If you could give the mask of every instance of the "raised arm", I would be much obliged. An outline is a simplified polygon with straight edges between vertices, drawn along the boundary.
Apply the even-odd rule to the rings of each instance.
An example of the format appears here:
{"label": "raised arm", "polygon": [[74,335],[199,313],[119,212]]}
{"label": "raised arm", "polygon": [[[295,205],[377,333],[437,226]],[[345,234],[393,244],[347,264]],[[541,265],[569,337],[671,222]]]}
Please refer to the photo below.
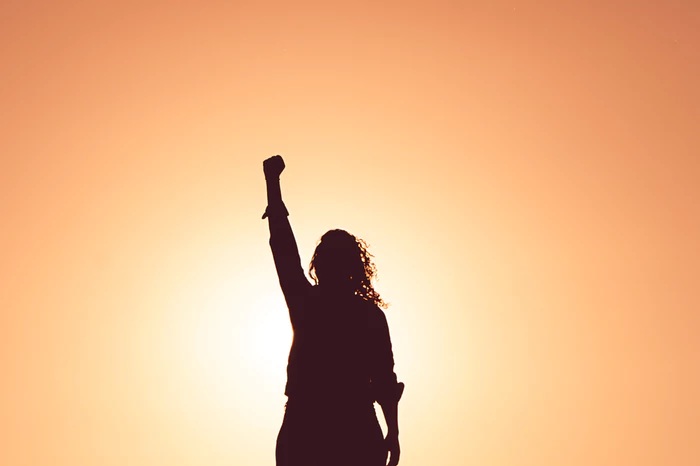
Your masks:
{"label": "raised arm", "polygon": [[277,155],[264,160],[263,165],[267,188],[267,208],[263,217],[268,219],[270,234],[270,245],[279,280],[289,311],[292,324],[294,327],[299,316],[303,301],[310,289],[311,285],[304,274],[295,238],[288,217],[288,212],[282,200],[279,176],[286,167],[281,156]]}

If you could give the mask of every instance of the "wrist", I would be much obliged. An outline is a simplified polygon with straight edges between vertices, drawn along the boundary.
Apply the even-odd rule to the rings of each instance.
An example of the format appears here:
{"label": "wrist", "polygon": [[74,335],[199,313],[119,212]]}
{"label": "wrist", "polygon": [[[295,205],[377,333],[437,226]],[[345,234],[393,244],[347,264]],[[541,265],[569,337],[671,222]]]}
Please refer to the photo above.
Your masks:
{"label": "wrist", "polygon": [[275,217],[289,216],[289,213],[284,203],[281,200],[277,203],[269,203],[262,217],[264,219],[270,217],[271,215]]}

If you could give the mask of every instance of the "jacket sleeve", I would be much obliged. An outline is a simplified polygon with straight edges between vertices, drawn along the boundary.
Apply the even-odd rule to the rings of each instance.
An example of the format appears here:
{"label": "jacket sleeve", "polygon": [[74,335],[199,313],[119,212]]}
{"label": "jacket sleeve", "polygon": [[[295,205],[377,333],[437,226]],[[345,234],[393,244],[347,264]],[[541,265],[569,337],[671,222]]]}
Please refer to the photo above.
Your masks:
{"label": "jacket sleeve", "polygon": [[374,399],[381,405],[399,401],[403,393],[404,388],[404,384],[397,381],[397,376],[394,370],[394,361],[392,347],[388,325],[386,317],[382,309],[376,308],[372,314],[371,323],[372,338],[371,373],[371,386]]}
{"label": "jacket sleeve", "polygon": [[288,307],[291,322],[294,327],[298,322],[305,298],[312,286],[306,278],[302,267],[297,245],[288,217],[288,212],[284,204],[267,207],[264,217],[268,218],[270,229],[270,245],[280,285]]}

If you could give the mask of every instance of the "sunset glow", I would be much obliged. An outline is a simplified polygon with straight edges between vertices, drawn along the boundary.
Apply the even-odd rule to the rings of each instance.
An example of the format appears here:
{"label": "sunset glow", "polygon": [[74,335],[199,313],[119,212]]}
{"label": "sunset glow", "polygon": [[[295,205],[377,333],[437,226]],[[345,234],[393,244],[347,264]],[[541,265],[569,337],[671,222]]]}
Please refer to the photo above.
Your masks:
{"label": "sunset glow", "polygon": [[286,159],[282,187],[305,267],[323,232],[342,227],[368,241],[379,271],[378,291],[386,298],[397,373],[407,387],[399,409],[403,466],[696,466],[700,464],[700,293],[700,8],[696,1],[542,2],[463,1],[344,2],[320,1],[46,2],[10,0],[0,5],[0,333],[0,466],[261,466],[274,464],[274,444],[284,411],[285,369],[292,333],[269,249],[262,160],[277,153]]}

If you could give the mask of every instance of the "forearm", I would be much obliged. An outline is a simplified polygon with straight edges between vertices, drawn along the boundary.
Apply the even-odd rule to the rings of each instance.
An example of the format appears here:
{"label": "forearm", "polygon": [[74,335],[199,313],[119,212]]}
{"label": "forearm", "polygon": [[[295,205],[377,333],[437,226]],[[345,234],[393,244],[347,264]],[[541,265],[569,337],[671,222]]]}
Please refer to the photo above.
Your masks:
{"label": "forearm", "polygon": [[387,434],[389,436],[398,436],[399,431],[398,424],[398,401],[393,401],[389,402],[385,402],[384,404],[380,404],[387,426],[388,431]]}
{"label": "forearm", "polygon": [[282,200],[280,180],[279,178],[273,178],[266,178],[267,196],[268,207],[273,206],[278,206],[282,204]]}
{"label": "forearm", "polygon": [[268,204],[263,218],[267,218],[270,232],[270,244],[275,255],[284,254],[291,254],[298,257],[298,250],[291,226],[288,217],[288,212],[282,200],[280,181],[279,178],[266,178]]}

